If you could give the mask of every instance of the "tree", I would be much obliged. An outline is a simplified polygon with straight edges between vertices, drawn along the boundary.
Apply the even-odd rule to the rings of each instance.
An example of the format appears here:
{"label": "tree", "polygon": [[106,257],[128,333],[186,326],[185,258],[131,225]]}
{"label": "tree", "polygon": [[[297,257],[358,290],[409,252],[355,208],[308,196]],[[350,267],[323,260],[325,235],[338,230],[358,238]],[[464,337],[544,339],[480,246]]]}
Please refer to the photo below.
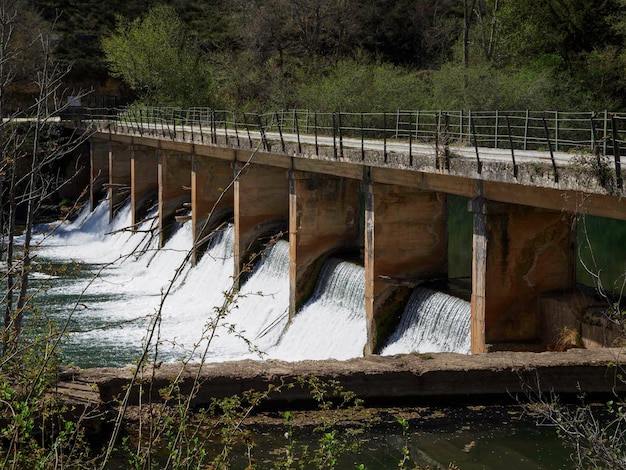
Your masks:
{"label": "tree", "polygon": [[139,96],[148,105],[170,105],[184,107],[210,105],[210,80],[208,68],[197,45],[188,41],[185,26],[172,7],[163,5],[152,8],[145,18],[138,18],[132,21],[119,16],[116,33],[104,39],[102,44],[106,59],[114,76],[122,78]]}

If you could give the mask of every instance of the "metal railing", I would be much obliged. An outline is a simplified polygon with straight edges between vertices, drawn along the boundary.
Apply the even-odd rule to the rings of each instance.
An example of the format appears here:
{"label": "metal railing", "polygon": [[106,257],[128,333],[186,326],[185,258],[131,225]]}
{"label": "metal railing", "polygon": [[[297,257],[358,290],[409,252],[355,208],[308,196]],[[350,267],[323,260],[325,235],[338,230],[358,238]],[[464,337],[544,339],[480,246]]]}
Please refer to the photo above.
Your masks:
{"label": "metal railing", "polygon": [[508,150],[517,177],[516,153],[523,151],[536,151],[550,153],[555,181],[558,177],[554,152],[567,152],[573,156],[582,154],[611,155],[614,162],[618,187],[622,188],[620,152],[625,149],[623,137],[626,133],[626,115],[614,113],[541,111],[482,111],[478,112],[456,111],[400,110],[388,113],[323,113],[298,109],[261,113],[243,113],[205,108],[182,109],[169,107],[130,107],[119,109],[82,109],[80,122],[84,125],[141,135],[153,135],[174,140],[186,140],[217,144],[218,138],[227,145],[242,148],[251,147],[260,141],[265,150],[269,150],[269,138],[280,141],[281,149],[285,152],[286,142],[297,143],[300,154],[305,135],[315,147],[315,153],[319,154],[320,138],[332,138],[333,155],[342,159],[348,139],[350,147],[361,146],[361,159],[366,160],[366,142],[377,141],[382,144],[382,161],[387,162],[389,153],[387,144],[401,142],[407,145],[407,165],[413,166],[413,151],[420,145],[427,144],[434,147],[438,163],[441,159],[447,167],[455,148],[474,148],[478,171],[482,168],[480,152],[485,148]]}

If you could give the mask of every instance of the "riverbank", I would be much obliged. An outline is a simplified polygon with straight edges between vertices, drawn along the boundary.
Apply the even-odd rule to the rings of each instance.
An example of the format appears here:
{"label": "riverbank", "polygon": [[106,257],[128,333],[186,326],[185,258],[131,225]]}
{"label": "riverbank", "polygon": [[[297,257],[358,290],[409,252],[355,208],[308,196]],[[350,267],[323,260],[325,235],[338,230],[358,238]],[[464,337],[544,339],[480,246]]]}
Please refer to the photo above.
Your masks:
{"label": "riverbank", "polygon": [[[191,403],[195,407],[207,406],[213,399],[239,394],[250,390],[265,391],[271,385],[296,382],[299,377],[313,377],[327,381],[335,381],[346,390],[352,391],[369,406],[448,404],[462,404],[466,405],[522,401],[529,390],[555,393],[565,397],[578,395],[582,392],[591,395],[608,395],[626,391],[626,384],[618,378],[624,357],[624,349],[572,349],[565,352],[499,352],[469,356],[451,353],[398,355],[389,357],[371,356],[342,361],[331,360],[319,361],[284,362],[275,360],[257,361],[252,360],[204,364],[199,372],[199,365],[163,364],[143,368],[138,377],[142,384],[141,390],[136,384],[131,390],[129,404],[134,405],[151,400],[155,402],[163,401],[158,392],[178,377],[182,394],[190,393],[197,375],[199,388]],[[128,366],[124,368],[99,368],[65,371],[58,385],[60,391],[72,401],[84,403],[113,404],[124,395],[132,380],[134,367]],[[314,405],[309,391],[295,385],[271,394],[265,406],[284,409],[308,407]]]}

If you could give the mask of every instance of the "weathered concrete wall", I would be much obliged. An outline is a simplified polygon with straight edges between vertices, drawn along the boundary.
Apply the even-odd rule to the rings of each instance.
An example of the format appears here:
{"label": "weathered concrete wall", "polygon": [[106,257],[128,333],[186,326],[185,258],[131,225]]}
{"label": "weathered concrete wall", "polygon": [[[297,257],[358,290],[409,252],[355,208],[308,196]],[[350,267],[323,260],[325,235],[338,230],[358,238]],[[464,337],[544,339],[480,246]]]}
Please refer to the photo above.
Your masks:
{"label": "weathered concrete wall", "polygon": [[105,184],[109,183],[109,141],[93,138],[89,141],[91,145],[90,150],[90,210],[93,211],[100,199]]}
{"label": "weathered concrete wall", "polygon": [[133,228],[136,228],[136,224],[144,217],[150,205],[158,200],[158,151],[155,149],[134,144],[132,148],[131,165],[131,215]]}
{"label": "weathered concrete wall", "polygon": [[289,213],[289,182],[287,170],[250,164],[238,166],[236,170],[238,177],[235,181],[234,190],[234,208],[235,242],[234,250],[235,266],[235,272],[240,273],[248,261],[248,257],[253,254],[255,244],[259,237],[270,233],[274,234],[278,231],[288,227]]}
{"label": "weathered concrete wall", "polygon": [[[176,378],[181,380],[180,390],[183,394],[191,392],[196,376],[200,377],[198,390],[192,402],[194,406],[208,405],[213,398],[226,397],[252,390],[266,390],[270,384],[296,383],[298,378],[307,377],[337,381],[340,385],[371,405],[384,400],[386,404],[444,403],[448,402],[472,404],[500,400],[515,404],[525,400],[529,391],[553,392],[577,397],[581,389],[588,393],[613,393],[626,391],[626,384],[617,378],[618,369],[608,365],[616,362],[623,353],[621,349],[584,350],[575,349],[562,353],[496,352],[492,354],[471,356],[447,353],[431,354],[426,356],[414,354],[388,357],[372,356],[343,361],[263,362],[250,360],[233,362],[204,364],[199,374],[198,364],[163,364],[153,372],[146,367],[142,375],[154,381],[149,388],[144,381],[141,388],[143,393],[154,392],[150,398],[156,403],[163,399],[157,392]],[[123,369],[86,369],[73,379],[82,383],[95,384],[99,395],[94,398],[102,403],[117,403],[130,384],[134,368],[129,366]],[[310,391],[296,386],[283,388],[281,393],[272,395],[271,400],[286,403],[313,402]],[[135,383],[129,404],[140,404],[139,386]],[[143,402],[148,402],[148,395],[142,395]]]}
{"label": "weathered concrete wall", "polygon": [[573,290],[550,292],[541,296],[539,300],[539,310],[541,318],[541,338],[547,349],[560,351],[575,347],[583,347],[589,349],[620,346],[624,344],[624,333],[615,318],[611,318],[610,311],[612,306],[604,299],[599,299],[590,293]]}
{"label": "weathered concrete wall", "polygon": [[472,353],[484,352],[490,343],[507,343],[537,340],[539,332],[538,295],[551,290],[574,288],[575,282],[575,227],[569,214],[532,208],[531,207],[496,203],[479,198],[469,202],[474,215],[474,230],[472,280]]}
{"label": "weathered concrete wall", "polygon": [[372,183],[367,186],[365,217],[365,296],[368,331],[367,353],[374,353],[395,327],[413,285],[420,281],[447,277],[447,235],[446,196],[441,193],[422,191],[418,189],[400,186]]}
{"label": "weathered concrete wall", "polygon": [[159,222],[160,246],[162,247],[169,236],[178,210],[191,201],[191,155],[172,151],[163,150],[159,152],[158,174],[159,186]]}
{"label": "weathered concrete wall", "polygon": [[290,317],[294,316],[301,305],[311,294],[323,262],[327,256],[337,249],[354,247],[358,240],[360,206],[359,199],[359,181],[291,170],[290,175],[289,209],[290,273]]}
{"label": "weathered concrete wall", "polygon": [[194,238],[193,263],[197,261],[202,251],[206,246],[205,237],[222,221],[233,213],[234,196],[233,181],[233,169],[230,162],[201,155],[194,154],[192,158],[191,179],[192,225],[192,231]]}

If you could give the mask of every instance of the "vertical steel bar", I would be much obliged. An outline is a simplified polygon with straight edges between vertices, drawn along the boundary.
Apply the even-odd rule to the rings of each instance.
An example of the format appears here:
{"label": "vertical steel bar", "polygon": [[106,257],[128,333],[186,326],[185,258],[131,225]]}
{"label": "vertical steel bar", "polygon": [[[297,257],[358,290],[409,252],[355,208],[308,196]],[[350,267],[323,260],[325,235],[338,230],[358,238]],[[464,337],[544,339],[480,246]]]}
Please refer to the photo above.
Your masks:
{"label": "vertical steel bar", "polygon": [[549,149],[553,168],[555,182],[558,183],[558,176],[556,164],[554,157],[552,146],[550,139],[548,127],[546,122],[545,115],[542,118],[547,144]]}
{"label": "vertical steel bar", "polygon": [[555,151],[559,152],[559,112],[555,110],[555,119],[554,117],[555,125]]}
{"label": "vertical steel bar", "polygon": [[526,110],[525,118],[525,122],[524,135],[523,149],[526,150],[528,149],[527,140],[528,136],[529,124],[529,110]]}
{"label": "vertical steel bar", "polygon": [[269,151],[268,143],[266,137],[264,129],[261,118],[261,117],[258,113],[256,114],[259,127],[259,131],[263,146],[264,150]]}
{"label": "vertical steel bar", "polygon": [[495,112],[495,125],[494,144],[494,148],[498,148],[498,140],[499,134],[498,136],[499,128],[499,113],[497,109]]}
{"label": "vertical steel bar", "polygon": [[332,114],[332,126],[333,142],[334,158],[337,159],[338,157],[337,147],[336,142],[336,119],[334,111]]}
{"label": "vertical steel bar", "polygon": [[339,147],[340,157],[343,159],[344,154],[343,149],[343,142],[342,121],[342,113],[338,111],[338,123],[339,143]]}
{"label": "vertical steel bar", "polygon": [[621,173],[621,161],[619,141],[619,137],[617,121],[616,116],[613,114],[611,118],[612,124],[613,153],[614,155],[615,167],[616,179],[617,187],[621,189],[623,186],[623,181]]}
{"label": "vertical steel bar", "polygon": [[318,137],[318,127],[317,116],[317,112],[314,112],[314,123],[315,143],[315,154],[318,155],[319,155]]}
{"label": "vertical steel bar", "polygon": [[470,117],[470,124],[472,131],[475,150],[477,163],[477,170],[480,175],[482,172],[482,164],[480,160],[478,143],[475,129],[474,122],[471,116]]}
{"label": "vertical steel bar", "polygon": [[301,138],[300,137],[299,130],[299,126],[297,114],[294,109],[294,119],[295,131],[297,135],[298,150],[298,154],[302,154]]}
{"label": "vertical steel bar", "polygon": [[285,147],[285,143],[283,138],[282,125],[280,120],[279,120],[277,112],[275,112],[274,115],[277,122],[277,126],[278,128],[281,145],[282,152],[285,153],[286,149]]}
{"label": "vertical steel bar", "polygon": [[360,114],[361,140],[361,160],[364,161],[365,159],[364,138],[364,131],[365,133],[364,126],[364,115],[362,111]]}
{"label": "vertical steel bar", "polygon": [[410,111],[409,114],[409,123],[408,127],[409,131],[409,166],[413,166],[412,144],[412,136],[413,138],[412,131],[412,111]]}
{"label": "vertical steel bar", "polygon": [[516,164],[515,157],[513,142],[511,133],[510,120],[508,115],[506,116],[507,130],[508,134],[512,160],[514,177],[517,178],[518,174],[518,168]]}
{"label": "vertical steel bar", "polygon": [[387,145],[386,126],[387,121],[386,116],[386,112],[383,112],[383,134],[384,154],[384,161],[386,164],[387,160]]}
{"label": "vertical steel bar", "polygon": [[245,111],[243,114],[243,116],[244,124],[246,128],[249,143],[249,147],[252,148],[253,148],[253,142],[251,137],[250,128],[246,115]]}

